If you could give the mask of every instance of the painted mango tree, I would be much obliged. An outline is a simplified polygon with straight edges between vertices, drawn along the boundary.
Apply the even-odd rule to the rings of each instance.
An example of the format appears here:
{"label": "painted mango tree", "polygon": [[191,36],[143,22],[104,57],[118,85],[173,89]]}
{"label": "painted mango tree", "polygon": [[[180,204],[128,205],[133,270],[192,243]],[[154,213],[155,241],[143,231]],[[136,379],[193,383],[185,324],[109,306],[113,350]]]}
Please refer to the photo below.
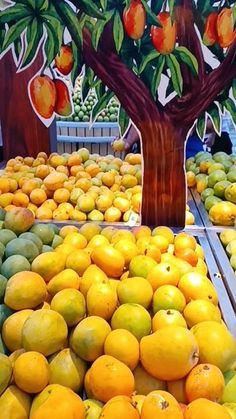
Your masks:
{"label": "painted mango tree", "polygon": [[[78,0],[19,0],[8,4],[0,13],[0,46],[2,55],[11,48],[19,69],[23,70],[32,63],[39,50],[43,50],[45,59],[43,69],[29,82],[29,94],[32,105],[39,116],[49,123],[56,114],[67,117],[72,111],[68,85],[58,74],[71,77],[72,83],[83,68],[84,74],[82,92],[84,100],[91,88],[96,90],[98,100],[92,111],[93,121],[115,94],[121,105],[119,116],[121,135],[126,132],[130,120],[140,133],[144,163],[142,213],[142,223],[184,226],[186,196],[184,162],[185,141],[194,124],[200,136],[204,136],[207,115],[209,115],[217,132],[221,131],[221,116],[227,109],[236,124],[236,108],[234,98],[236,94],[236,52],[235,27],[236,2],[229,0],[218,1],[210,0]],[[167,81],[164,104],[160,99],[163,80]]]}

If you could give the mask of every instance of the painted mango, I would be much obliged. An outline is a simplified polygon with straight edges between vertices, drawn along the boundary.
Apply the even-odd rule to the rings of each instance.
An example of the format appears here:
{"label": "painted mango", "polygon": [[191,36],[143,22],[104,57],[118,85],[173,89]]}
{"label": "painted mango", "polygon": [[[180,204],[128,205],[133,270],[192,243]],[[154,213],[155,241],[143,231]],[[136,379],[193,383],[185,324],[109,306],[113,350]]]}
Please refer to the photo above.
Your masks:
{"label": "painted mango", "polygon": [[128,36],[133,39],[136,40],[140,39],[143,35],[145,29],[146,19],[146,13],[143,5],[140,0],[132,0],[129,7],[124,10],[123,17],[123,21],[125,30]]}
{"label": "painted mango", "polygon": [[162,26],[162,27],[151,26],[151,36],[152,42],[154,46],[157,51],[164,55],[169,54],[174,50],[176,41],[176,23],[174,22],[172,23],[170,15],[168,12],[161,12],[157,17]]}
{"label": "painted mango", "polygon": [[71,115],[72,111],[72,107],[68,88],[65,83],[61,80],[57,79],[53,81],[56,89],[56,95],[55,112],[59,115],[63,116],[67,116]]}
{"label": "painted mango", "polygon": [[53,114],[56,101],[56,89],[54,83],[48,76],[44,75],[42,76],[37,76],[33,78],[30,82],[29,87],[29,92],[32,104],[36,112],[41,116],[46,119],[50,119]]}
{"label": "painted mango", "polygon": [[211,46],[215,44],[218,41],[217,26],[218,13],[216,12],[211,12],[213,13],[209,14],[206,20],[204,33],[203,38],[203,43],[207,46]]}
{"label": "painted mango", "polygon": [[224,8],[219,14],[217,20],[217,28],[218,40],[219,44],[222,48],[226,48],[230,46],[234,40],[235,38],[234,23],[233,16],[233,12],[231,8]]}
{"label": "painted mango", "polygon": [[55,61],[55,66],[60,73],[64,75],[68,75],[71,71],[73,67],[74,60],[72,51],[71,47],[67,46],[62,46],[58,55],[56,56]]}

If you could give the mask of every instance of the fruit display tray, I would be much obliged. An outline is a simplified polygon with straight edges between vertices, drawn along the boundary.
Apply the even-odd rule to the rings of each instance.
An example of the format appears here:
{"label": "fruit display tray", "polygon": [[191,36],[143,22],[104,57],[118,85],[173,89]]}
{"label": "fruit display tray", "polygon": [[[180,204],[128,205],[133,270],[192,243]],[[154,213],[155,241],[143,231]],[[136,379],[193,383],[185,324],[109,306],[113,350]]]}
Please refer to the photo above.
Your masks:
{"label": "fruit display tray", "polygon": [[123,153],[114,153],[111,146],[112,141],[119,136],[119,127],[117,123],[110,123],[98,122],[91,125],[90,123],[61,121],[57,121],[56,125],[57,127],[57,141],[51,144],[51,151],[56,151],[61,154],[65,152],[70,153],[78,149],[78,143],[81,147],[85,147],[89,149],[90,153],[97,153],[101,155],[115,154],[116,157],[123,157]]}
{"label": "fruit display tray", "polygon": [[230,298],[232,302],[233,307],[236,313],[236,276],[230,264],[228,257],[222,244],[219,238],[219,233],[225,229],[221,228],[213,229],[209,227],[206,231],[207,237],[218,266],[224,283],[227,290]]}

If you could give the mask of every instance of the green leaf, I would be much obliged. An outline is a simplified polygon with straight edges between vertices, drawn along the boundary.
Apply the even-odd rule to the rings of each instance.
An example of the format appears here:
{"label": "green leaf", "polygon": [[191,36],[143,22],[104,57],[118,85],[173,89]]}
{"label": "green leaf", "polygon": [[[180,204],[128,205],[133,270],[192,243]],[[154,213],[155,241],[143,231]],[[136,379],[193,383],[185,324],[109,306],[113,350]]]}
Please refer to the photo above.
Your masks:
{"label": "green leaf", "polygon": [[36,18],[34,18],[31,24],[28,26],[26,34],[27,43],[27,47],[23,60],[21,64],[21,68],[25,67],[31,63],[35,58],[38,51],[39,45],[43,35],[43,26],[41,22],[38,22]]}
{"label": "green leaf", "polygon": [[130,121],[129,117],[127,113],[122,106],[120,106],[119,115],[119,127],[121,136],[124,136],[129,126]]}
{"label": "green leaf", "polygon": [[222,103],[225,108],[229,113],[231,116],[233,122],[236,126],[236,106],[234,102],[231,98],[228,98],[227,100]]}
{"label": "green leaf", "polygon": [[107,0],[100,0],[101,5],[104,11],[107,9]]}
{"label": "green leaf", "polygon": [[167,62],[167,64],[170,70],[171,74],[171,78],[173,85],[174,88],[177,94],[181,97],[183,88],[183,80],[181,72],[180,66],[176,58],[176,57],[172,54],[166,56]]}
{"label": "green leaf", "polygon": [[173,21],[174,13],[175,0],[168,0],[169,8],[170,15]]}
{"label": "green leaf", "polygon": [[54,4],[57,11],[58,9],[60,16],[63,16],[63,22],[69,29],[70,34],[73,40],[76,41],[78,49],[82,49],[83,41],[82,29],[78,21],[77,15],[74,11],[69,5],[68,3],[64,2],[55,2]]}
{"label": "green leaf", "polygon": [[26,28],[31,22],[32,21],[32,17],[25,17],[17,22],[16,24],[12,25],[6,34],[3,45],[3,50],[5,50],[19,38]]}
{"label": "green leaf", "polygon": [[183,62],[190,68],[192,72],[195,77],[198,75],[198,62],[195,56],[185,47],[176,47],[173,54],[176,56],[177,60],[181,60]]}
{"label": "green leaf", "polygon": [[21,38],[18,38],[14,43],[14,53],[17,60],[18,63],[19,61],[19,60],[22,50],[22,42]]}
{"label": "green leaf", "polygon": [[114,95],[115,94],[111,91],[106,91],[104,95],[100,98],[93,108],[92,111],[91,116],[92,122],[94,122],[96,118],[102,110],[104,110],[109,103],[111,99]]}
{"label": "green leaf", "polygon": [[77,78],[80,74],[82,70],[83,62],[83,57],[80,50],[79,50],[74,42],[72,42],[72,49],[74,60],[73,68],[72,69],[71,76],[72,84],[74,85]]}
{"label": "green leaf", "polygon": [[233,96],[236,100],[236,79],[234,79],[232,83],[232,88]]}
{"label": "green leaf", "polygon": [[92,39],[92,44],[95,50],[97,50],[100,38],[103,32],[105,26],[113,16],[113,11],[108,11],[110,12],[105,13],[105,20],[98,20],[94,27],[93,31],[92,32],[92,36],[91,41]]}
{"label": "green leaf", "polygon": [[95,3],[94,1],[88,0],[72,0],[72,3],[76,5],[77,7],[88,15],[92,17],[100,19],[104,19],[104,15],[103,13],[98,7]]}
{"label": "green leaf", "polygon": [[155,99],[156,93],[160,83],[161,77],[165,64],[166,60],[164,55],[160,55],[158,59],[158,62],[157,67],[154,72],[152,84],[151,93]]}
{"label": "green leaf", "polygon": [[139,68],[139,74],[141,74],[143,72],[147,65],[149,63],[153,60],[158,58],[160,55],[160,53],[154,50],[152,51],[147,55],[146,55],[141,63],[140,67]]}
{"label": "green leaf", "polygon": [[208,113],[212,121],[215,131],[219,134],[220,134],[221,128],[221,115],[220,111],[219,106],[218,106],[214,103],[208,110],[207,108],[207,113]]}
{"label": "green leaf", "polygon": [[56,35],[56,33],[54,29],[51,25],[48,24],[44,26],[46,26],[47,36],[46,42],[44,47],[46,59],[46,66],[50,66],[57,54],[59,49],[58,39]]}
{"label": "green leaf", "polygon": [[3,23],[11,23],[32,15],[32,9],[30,9],[26,7],[23,5],[16,5],[12,7],[10,7],[8,8],[3,11],[0,12],[0,24]]}
{"label": "green leaf", "polygon": [[205,135],[206,127],[206,116],[204,113],[204,115],[199,117],[196,124],[196,130],[199,137],[203,140]]}
{"label": "green leaf", "polygon": [[198,0],[197,5],[199,10],[203,15],[207,15],[209,12],[209,8],[211,12],[211,0]]}
{"label": "green leaf", "polygon": [[2,47],[4,40],[6,31],[4,25],[0,25],[0,54],[2,51]]}
{"label": "green leaf", "polygon": [[94,79],[94,72],[89,66],[86,73],[87,80],[90,87],[92,86]]}
{"label": "green leaf", "polygon": [[120,50],[123,42],[124,36],[124,32],[123,25],[121,20],[120,15],[118,11],[116,11],[114,15],[113,32],[113,36],[117,52],[119,53]]}
{"label": "green leaf", "polygon": [[157,17],[150,7],[146,1],[147,0],[141,0],[141,4],[142,3],[144,7],[146,12],[149,19],[150,24],[156,26],[161,26],[159,22],[158,21]]}
{"label": "green leaf", "polygon": [[18,3],[28,6],[33,9],[35,9],[35,0],[17,0],[17,4]]}
{"label": "green leaf", "polygon": [[90,90],[90,86],[87,78],[87,69],[86,69],[84,77],[83,77],[81,89],[82,91],[82,98],[84,102]]}
{"label": "green leaf", "polygon": [[163,4],[163,0],[151,0],[151,10],[156,14],[154,15],[158,15],[162,8]]}
{"label": "green leaf", "polygon": [[36,6],[37,4],[37,9],[41,10],[39,11],[44,11],[48,9],[49,7],[49,0],[37,0]]}
{"label": "green leaf", "polygon": [[95,86],[95,90],[97,97],[98,100],[104,95],[106,90],[105,91],[105,86],[100,79],[99,81],[98,79],[98,83]]}

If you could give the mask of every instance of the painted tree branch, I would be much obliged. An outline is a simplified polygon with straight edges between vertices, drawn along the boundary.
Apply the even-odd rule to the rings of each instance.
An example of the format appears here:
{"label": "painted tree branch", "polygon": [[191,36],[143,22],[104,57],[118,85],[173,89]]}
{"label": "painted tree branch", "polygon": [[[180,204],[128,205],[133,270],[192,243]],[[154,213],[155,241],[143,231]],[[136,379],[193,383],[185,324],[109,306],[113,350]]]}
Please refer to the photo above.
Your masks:
{"label": "painted tree branch", "polygon": [[195,56],[198,62],[198,78],[194,77],[190,69],[185,65],[181,65],[181,69],[183,77],[184,83],[184,94],[192,93],[195,89],[199,89],[199,87],[205,75],[205,65],[202,47],[194,25],[193,4],[192,0],[182,0],[182,3],[176,7],[175,17],[177,26],[177,35],[178,41],[180,46],[184,46],[190,50]]}
{"label": "painted tree branch", "polygon": [[186,100],[180,98],[179,100],[170,104],[170,109],[172,116],[172,118],[176,123],[184,118],[186,125],[191,125],[214,101],[220,93],[236,76],[236,40],[229,49],[227,54],[223,62],[214,70],[209,74],[205,76],[201,89],[197,95],[195,91],[195,97],[194,101],[191,96]]}

